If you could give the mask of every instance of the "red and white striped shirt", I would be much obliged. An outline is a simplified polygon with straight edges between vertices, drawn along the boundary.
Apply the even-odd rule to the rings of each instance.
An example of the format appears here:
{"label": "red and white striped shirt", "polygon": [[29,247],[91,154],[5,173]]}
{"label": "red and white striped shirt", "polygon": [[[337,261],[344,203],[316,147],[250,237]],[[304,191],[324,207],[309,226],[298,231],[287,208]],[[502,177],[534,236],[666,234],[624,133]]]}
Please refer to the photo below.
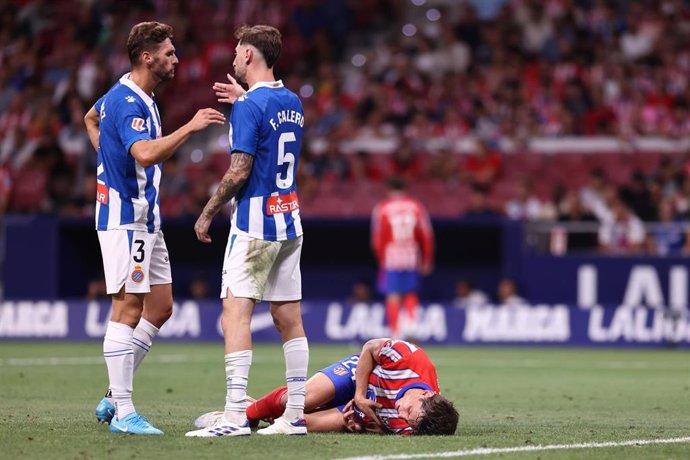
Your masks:
{"label": "red and white striped shirt", "polygon": [[420,347],[406,341],[390,339],[383,344],[377,355],[379,363],[370,374],[367,395],[370,399],[374,399],[383,406],[376,411],[384,426],[391,432],[405,435],[410,434],[414,431],[404,419],[399,416],[395,407],[396,400],[403,396],[404,392],[413,388],[420,388],[438,393],[440,392],[436,370],[434,364]]}
{"label": "red and white striped shirt", "polygon": [[433,247],[434,243],[433,232],[428,215],[423,205],[418,201],[404,194],[396,194],[377,205],[373,211],[372,220],[372,245],[383,270],[406,271],[419,270],[424,265],[430,266],[433,258]]}

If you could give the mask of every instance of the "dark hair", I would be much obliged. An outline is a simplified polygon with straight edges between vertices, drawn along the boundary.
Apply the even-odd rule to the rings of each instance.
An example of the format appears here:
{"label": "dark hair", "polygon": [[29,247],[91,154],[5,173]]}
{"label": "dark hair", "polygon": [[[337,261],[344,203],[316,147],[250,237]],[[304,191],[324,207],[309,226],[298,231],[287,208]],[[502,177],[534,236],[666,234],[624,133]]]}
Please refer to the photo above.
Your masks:
{"label": "dark hair", "polygon": [[392,190],[399,191],[406,189],[406,182],[402,177],[398,176],[390,176],[386,178],[385,183],[388,188]]}
{"label": "dark hair", "polygon": [[236,30],[235,37],[239,40],[241,44],[248,44],[253,46],[259,50],[263,55],[268,68],[272,68],[277,60],[280,54],[282,46],[281,34],[279,30],[271,26],[265,25],[258,25],[250,26],[244,25]]}
{"label": "dark hair", "polygon": [[450,400],[439,394],[436,394],[423,400],[421,408],[424,415],[419,418],[417,426],[415,430],[415,434],[420,435],[453,435],[457,428],[459,418],[459,414]]}
{"label": "dark hair", "polygon": [[127,42],[127,49],[130,61],[133,66],[137,64],[143,52],[147,51],[151,52],[167,39],[173,39],[173,28],[169,25],[157,22],[142,22],[134,25],[129,34]]}

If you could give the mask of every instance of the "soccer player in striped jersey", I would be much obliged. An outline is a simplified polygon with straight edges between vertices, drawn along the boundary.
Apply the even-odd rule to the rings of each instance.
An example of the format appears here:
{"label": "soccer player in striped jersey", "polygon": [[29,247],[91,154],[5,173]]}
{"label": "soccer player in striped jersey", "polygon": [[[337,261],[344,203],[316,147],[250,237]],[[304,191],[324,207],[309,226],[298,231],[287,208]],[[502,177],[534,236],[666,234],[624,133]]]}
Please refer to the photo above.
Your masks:
{"label": "soccer player in striped jersey", "polygon": [[210,108],[199,110],[189,122],[171,134],[163,137],[160,116],[152,93],[158,84],[173,78],[178,61],[172,41],[173,31],[169,25],[153,22],[142,22],[131,28],[127,43],[127,48],[132,67],[131,72],[125,75],[89,110],[84,119],[91,142],[98,153],[96,211],[95,218],[102,255],[108,295],[112,295],[112,312],[104,338],[103,351],[108,371],[109,389],[95,411],[99,422],[110,423],[110,432],[134,434],[163,434],[143,417],[138,415],[132,401],[133,374],[146,355],[156,334],[172,313],[172,280],[168,253],[161,230],[159,186],[163,164],[193,133],[204,129],[211,124],[224,124],[225,118],[222,113]]}
{"label": "soccer player in striped jersey", "polygon": [[[386,297],[386,312],[390,333],[393,338],[400,338],[407,335],[414,335],[412,329],[416,320],[416,312],[419,302],[417,294],[421,275],[427,275],[431,272],[433,263],[434,239],[433,230],[426,210],[422,203],[408,195],[405,191],[406,185],[403,179],[395,176],[387,179],[388,196],[375,207],[372,213],[371,236],[372,247],[379,262],[379,289]],[[398,320],[401,304],[405,307],[408,330],[400,327],[403,322]]]}
{"label": "soccer player in striped jersey", "polygon": [[[369,340],[363,347],[361,354],[354,354],[323,369],[311,377],[306,384],[305,416],[308,429],[312,432],[335,432],[339,431],[376,432],[405,435],[416,434],[451,435],[455,433],[459,416],[451,401],[440,395],[435,366],[421,347],[408,342],[383,338]],[[287,387],[281,386],[250,404],[246,411],[249,421],[270,420],[280,416],[285,410]],[[200,427],[211,425],[223,412],[209,412],[197,418],[194,424]]]}
{"label": "soccer player in striped jersey", "polygon": [[295,180],[304,123],[302,106],[298,97],[274,77],[273,68],[282,47],[280,31],[270,26],[256,25],[239,27],[235,35],[238,41],[233,67],[237,79],[250,87],[245,93],[230,76],[233,88],[240,90],[230,98],[224,96],[220,99],[234,102],[230,123],[231,163],[218,188],[203,210],[194,227],[199,241],[211,242],[208,231],[212,218],[232,199],[232,218],[223,268],[221,294],[223,309],[221,320],[225,343],[226,397],[224,413],[213,426],[187,433],[189,437],[241,436],[250,434],[246,411],[246,389],[252,358],[250,323],[253,309],[257,301],[269,300],[274,321],[283,341],[288,393],[285,414],[269,427],[257,432],[262,435],[304,435],[308,431],[303,417],[309,350],[301,319],[301,286],[300,261],[302,242],[302,228]]}

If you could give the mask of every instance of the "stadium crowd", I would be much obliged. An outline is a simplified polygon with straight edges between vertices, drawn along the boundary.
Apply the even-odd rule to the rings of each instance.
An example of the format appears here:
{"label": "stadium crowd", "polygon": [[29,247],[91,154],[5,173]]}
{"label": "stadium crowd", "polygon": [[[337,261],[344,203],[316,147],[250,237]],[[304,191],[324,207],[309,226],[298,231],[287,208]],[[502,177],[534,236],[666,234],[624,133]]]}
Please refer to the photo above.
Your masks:
{"label": "stadium crowd", "polygon": [[[179,64],[175,78],[160,95],[164,130],[171,132],[199,108],[215,102],[210,86],[231,71],[234,48],[233,29],[244,23],[269,23],[284,31],[284,54],[277,75],[302,96],[307,124],[299,177],[305,217],[366,217],[384,193],[383,178],[393,174],[408,179],[411,191],[428,204],[432,216],[446,218],[500,216],[525,220],[600,221],[599,243],[613,250],[688,251],[690,241],[677,225],[665,238],[674,249],[647,240],[642,222],[687,220],[690,215],[690,169],[683,151],[667,155],[642,153],[545,155],[527,151],[533,137],[611,136],[623,139],[645,136],[678,139],[690,135],[690,52],[683,42],[690,28],[690,5],[684,0],[494,0],[490,1],[296,0],[277,1],[145,0],[138,2],[71,0],[0,0],[0,203],[11,213],[52,213],[75,216],[92,216],[95,191],[95,156],[82,122],[85,112],[130,65],[123,47],[128,29],[137,21],[155,19],[173,25]],[[228,163],[227,144],[209,141],[196,158],[185,151],[166,164],[162,213],[168,217],[196,216]],[[501,150],[509,142],[511,152]]]}

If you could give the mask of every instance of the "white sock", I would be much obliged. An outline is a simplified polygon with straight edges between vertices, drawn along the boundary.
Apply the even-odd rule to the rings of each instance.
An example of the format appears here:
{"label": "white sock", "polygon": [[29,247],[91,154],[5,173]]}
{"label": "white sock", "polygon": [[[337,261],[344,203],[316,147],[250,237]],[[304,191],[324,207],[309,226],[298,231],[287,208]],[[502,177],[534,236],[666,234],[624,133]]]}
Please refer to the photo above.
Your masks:
{"label": "white sock", "polygon": [[252,350],[244,350],[236,352],[225,354],[226,388],[226,400],[224,412],[225,419],[232,423],[243,425],[246,421],[246,411],[247,403],[246,401],[248,376],[252,361]]}
{"label": "white sock", "polygon": [[135,373],[143,360],[146,357],[154,339],[160,330],[142,317],[133,333],[133,369]]}
{"label": "white sock", "polygon": [[283,345],[286,367],[286,379],[288,390],[288,396],[284,416],[288,421],[304,418],[305,392],[305,385],[307,378],[309,355],[308,341],[306,337],[300,337],[287,341]]}
{"label": "white sock", "polygon": [[133,328],[125,324],[109,321],[103,343],[103,352],[107,367],[110,385],[109,386],[116,409],[117,418],[121,420],[135,410],[132,400],[133,382],[133,351],[132,347],[133,333]]}

